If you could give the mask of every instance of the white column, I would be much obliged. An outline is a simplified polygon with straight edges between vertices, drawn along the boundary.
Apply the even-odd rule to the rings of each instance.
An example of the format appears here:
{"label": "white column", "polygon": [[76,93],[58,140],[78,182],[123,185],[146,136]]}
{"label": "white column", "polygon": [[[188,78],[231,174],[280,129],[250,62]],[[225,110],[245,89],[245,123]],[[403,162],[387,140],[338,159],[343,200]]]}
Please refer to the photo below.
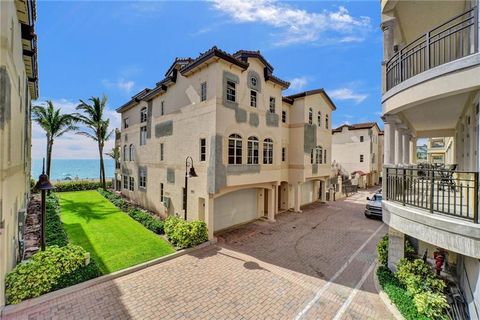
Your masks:
{"label": "white column", "polygon": [[403,152],[403,159],[402,163],[405,165],[411,164],[410,163],[410,136],[409,132],[405,129],[404,129],[402,134]]}
{"label": "white column", "polygon": [[395,125],[392,121],[387,118],[385,119],[384,128],[384,164],[386,165],[390,165],[394,163],[395,161]]}
{"label": "white column", "polygon": [[394,164],[398,165],[402,163],[403,159],[403,147],[402,138],[403,134],[402,133],[402,129],[397,126],[395,129],[395,144],[394,142],[395,155]]}
{"label": "white column", "polygon": [[208,230],[208,237],[210,241],[214,238],[213,232],[214,234],[214,199],[211,195],[206,199],[205,204],[206,205],[205,212],[205,216],[206,214],[205,220]]}
{"label": "white column", "polygon": [[301,198],[301,185],[300,183],[296,183],[294,186],[294,211],[297,212],[301,212],[300,208]]}
{"label": "white column", "polygon": [[321,202],[325,203],[327,201],[326,196],[326,191],[327,185],[326,181],[322,181],[320,182],[321,184],[321,193],[320,198]]}
{"label": "white column", "polygon": [[411,140],[410,143],[411,141],[410,162],[412,164],[416,164],[417,162],[417,152],[416,148],[417,142],[417,138],[412,136]]}
{"label": "white column", "polygon": [[275,221],[275,197],[275,188],[273,187],[269,189],[266,189],[268,193],[268,220],[271,221]]}

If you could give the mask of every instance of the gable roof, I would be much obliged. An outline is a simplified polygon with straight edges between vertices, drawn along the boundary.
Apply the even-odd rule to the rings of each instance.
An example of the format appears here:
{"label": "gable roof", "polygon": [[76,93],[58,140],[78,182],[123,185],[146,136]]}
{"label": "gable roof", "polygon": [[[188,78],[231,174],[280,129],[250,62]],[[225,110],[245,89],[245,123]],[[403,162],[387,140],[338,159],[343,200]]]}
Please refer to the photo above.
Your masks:
{"label": "gable roof", "polygon": [[247,69],[249,65],[247,62],[242,61],[238,59],[232,55],[224,51],[219,49],[214,45],[212,48],[202,53],[196,58],[180,70],[181,74],[185,76],[186,73],[194,69],[201,64],[211,59],[212,58],[217,57],[231,63],[236,65],[243,69]]}
{"label": "gable roof", "polygon": [[271,73],[274,69],[272,65],[261,55],[260,51],[239,50],[233,54],[234,57],[238,59],[247,63],[248,63],[248,58],[256,58],[260,60],[268,69]]}
{"label": "gable roof", "polygon": [[370,129],[376,126],[378,131],[381,132],[382,132],[378,126],[379,125],[375,122],[365,122],[367,123],[350,124],[352,125],[345,124],[332,130],[332,133],[337,133],[342,131],[345,126],[346,128],[347,126],[348,130],[353,130]]}
{"label": "gable roof", "polygon": [[[319,89],[310,90],[291,95],[284,97],[288,100],[288,99],[292,101],[296,99],[301,98],[312,95],[319,94],[323,95],[327,100],[331,106],[332,110],[336,110],[336,106],[328,95],[323,88],[319,88]],[[283,101],[288,102],[284,100],[283,100]]]}

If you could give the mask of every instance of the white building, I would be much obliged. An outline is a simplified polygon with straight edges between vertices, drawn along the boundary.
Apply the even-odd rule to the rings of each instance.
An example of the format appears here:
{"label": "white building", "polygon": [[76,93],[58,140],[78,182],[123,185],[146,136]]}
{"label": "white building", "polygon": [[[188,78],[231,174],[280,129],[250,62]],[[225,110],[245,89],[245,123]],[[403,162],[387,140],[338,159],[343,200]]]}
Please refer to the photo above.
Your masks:
{"label": "white building", "polygon": [[[175,59],[165,76],[154,88],[141,91],[116,111],[122,113],[122,127],[116,143],[122,150],[121,168],[117,172],[117,178],[122,180],[122,193],[144,206],[162,215],[184,215],[187,206],[187,218],[205,220],[212,238],[213,232],[262,217],[274,221],[276,213],[290,209],[299,211],[302,205],[325,198],[327,179],[330,174],[331,140],[331,114],[335,106],[323,89],[308,91],[286,97],[281,94],[290,84],[273,75],[273,66],[257,51],[240,51],[230,54],[214,47],[195,58]],[[185,192],[186,157],[190,167],[191,159],[198,177],[188,178],[188,187]]]}
{"label": "white building", "polygon": [[348,172],[360,180],[359,187],[369,187],[379,184],[383,163],[383,154],[381,138],[383,133],[375,122],[362,123],[347,125],[343,125],[337,128],[332,131],[333,136],[332,141],[332,160],[340,164]]}
{"label": "white building", "polygon": [[[385,165],[383,181],[383,221],[389,225],[390,242],[389,253],[389,266],[394,270],[398,261],[404,254],[404,240],[407,235],[415,244],[421,256],[427,248],[429,260],[438,247],[448,251],[448,265],[444,268],[459,282],[468,303],[471,319],[480,319],[480,228],[478,212],[479,123],[480,71],[479,36],[479,1],[404,1],[382,0],[381,4],[384,47],[382,110],[385,123]],[[454,171],[426,171],[416,166],[416,138],[453,137],[454,157],[451,161],[459,167]]]}

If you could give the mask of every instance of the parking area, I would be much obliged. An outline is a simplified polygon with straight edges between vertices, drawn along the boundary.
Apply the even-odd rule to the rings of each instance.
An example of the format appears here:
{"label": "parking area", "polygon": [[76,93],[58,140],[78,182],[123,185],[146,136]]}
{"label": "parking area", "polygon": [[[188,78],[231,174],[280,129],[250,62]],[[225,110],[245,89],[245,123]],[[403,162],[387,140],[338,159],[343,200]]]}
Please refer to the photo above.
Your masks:
{"label": "parking area", "polygon": [[304,208],[302,213],[287,212],[276,216],[277,222],[258,221],[218,235],[218,244],[164,263],[156,265],[120,278],[90,287],[80,292],[62,297],[8,317],[26,319],[190,319],[391,319],[392,317],[378,296],[373,284],[373,270],[375,263],[375,247],[378,240],[388,230],[381,221],[366,219],[363,213],[368,192],[360,192],[348,199],[322,204],[317,203]]}

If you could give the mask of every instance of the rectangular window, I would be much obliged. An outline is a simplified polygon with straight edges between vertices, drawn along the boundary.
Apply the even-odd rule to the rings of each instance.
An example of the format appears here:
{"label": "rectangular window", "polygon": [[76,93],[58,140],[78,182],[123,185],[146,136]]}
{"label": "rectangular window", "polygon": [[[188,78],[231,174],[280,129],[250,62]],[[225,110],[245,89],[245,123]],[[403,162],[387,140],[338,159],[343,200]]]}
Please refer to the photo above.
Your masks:
{"label": "rectangular window", "polygon": [[360,162],[364,162],[364,155],[362,155],[364,154],[360,155]]}
{"label": "rectangular window", "polygon": [[126,118],[123,120],[123,125],[125,126],[123,126],[125,129],[129,127],[129,125],[128,120],[130,119]]}
{"label": "rectangular window", "polygon": [[375,162],[375,153],[373,153],[372,156],[372,164],[376,163]]}
{"label": "rectangular window", "polygon": [[134,191],[135,189],[134,179],[133,177],[129,177],[129,189],[130,191]]}
{"label": "rectangular window", "polygon": [[146,189],[147,185],[147,172],[146,168],[139,168],[139,187],[145,189]]}
{"label": "rectangular window", "polygon": [[226,97],[227,101],[235,102],[236,100],[236,86],[235,82],[231,81],[227,81],[227,88]]}
{"label": "rectangular window", "polygon": [[287,113],[284,109],[282,112],[282,123],[286,123],[287,121]]}
{"label": "rectangular window", "polygon": [[266,164],[273,164],[273,142],[269,139],[265,139],[265,140],[263,144],[263,163]]}
{"label": "rectangular window", "polygon": [[206,140],[205,138],[201,138],[200,141],[200,161],[206,161]]}
{"label": "rectangular window", "polygon": [[160,161],[164,161],[164,143],[161,143],[160,146]]}
{"label": "rectangular window", "polygon": [[257,92],[252,90],[251,89],[250,101],[250,105],[251,107],[255,107],[256,109],[257,105]]}
{"label": "rectangular window", "polygon": [[364,136],[360,136],[360,142],[364,142]]}
{"label": "rectangular window", "polygon": [[128,176],[124,175],[123,178],[123,187],[124,189],[128,189],[129,187],[129,183]]}
{"label": "rectangular window", "polygon": [[321,147],[317,147],[316,150],[316,156],[315,163],[317,164],[321,164],[322,162],[322,149]]}
{"label": "rectangular window", "polygon": [[310,159],[310,163],[313,164],[314,162],[314,153],[315,149],[313,149],[311,150]]}
{"label": "rectangular window", "polygon": [[145,107],[141,109],[141,117],[140,122],[142,123],[147,122],[147,108]]}
{"label": "rectangular window", "polygon": [[324,163],[327,164],[327,151],[325,148],[324,153]]}
{"label": "rectangular window", "polygon": [[164,115],[165,114],[164,105],[165,105],[163,99],[161,102],[160,111],[160,115]]}
{"label": "rectangular window", "polygon": [[282,162],[285,162],[286,160],[286,148],[284,147],[282,147]]}
{"label": "rectangular window", "polygon": [[164,200],[164,184],[162,183],[160,183],[160,200],[163,204]]}
{"label": "rectangular window", "polygon": [[207,82],[203,82],[202,81],[200,90],[201,96],[201,101],[206,101],[207,99]]}
{"label": "rectangular window", "polygon": [[275,113],[275,103],[276,105],[275,97],[270,97],[269,105],[269,109],[270,113]]}
{"label": "rectangular window", "polygon": [[147,128],[148,127],[144,126],[140,128],[140,145],[144,145],[146,144],[147,132]]}

